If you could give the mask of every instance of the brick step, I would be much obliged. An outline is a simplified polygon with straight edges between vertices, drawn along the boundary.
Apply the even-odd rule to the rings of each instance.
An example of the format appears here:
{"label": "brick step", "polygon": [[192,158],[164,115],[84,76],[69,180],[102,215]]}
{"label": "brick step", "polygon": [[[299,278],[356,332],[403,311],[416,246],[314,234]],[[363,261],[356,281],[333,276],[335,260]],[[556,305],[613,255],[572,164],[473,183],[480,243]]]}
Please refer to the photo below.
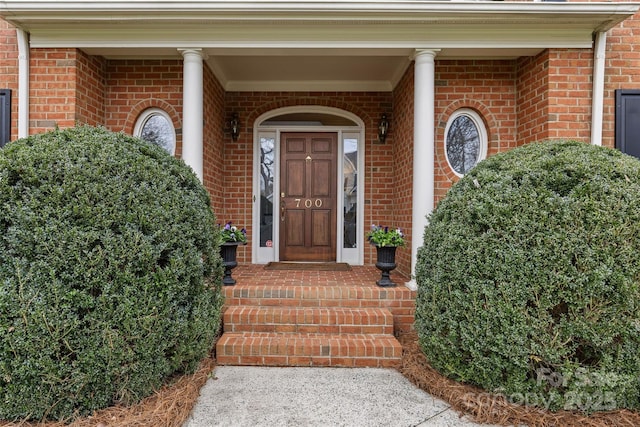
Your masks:
{"label": "brick step", "polygon": [[217,363],[223,365],[293,366],[346,367],[396,367],[401,359],[402,347],[393,335],[363,334],[280,333],[268,332],[225,332],[218,341],[216,347],[216,355]]}
{"label": "brick step", "polygon": [[236,306],[227,308],[224,314],[224,332],[281,332],[324,333],[335,334],[344,333],[367,334],[393,334],[393,316],[389,310],[378,308],[361,309],[339,308],[335,307],[329,308],[264,307],[251,306]]}
{"label": "brick step", "polygon": [[299,308],[305,307],[314,308],[327,308],[331,307],[352,308],[387,308],[393,315],[395,327],[395,332],[404,332],[412,329],[413,319],[415,308],[415,292],[401,285],[395,288],[381,288],[374,285],[302,285],[298,284],[254,285],[245,285],[239,284],[232,287],[225,287],[225,305],[230,308],[236,306],[280,307]]}

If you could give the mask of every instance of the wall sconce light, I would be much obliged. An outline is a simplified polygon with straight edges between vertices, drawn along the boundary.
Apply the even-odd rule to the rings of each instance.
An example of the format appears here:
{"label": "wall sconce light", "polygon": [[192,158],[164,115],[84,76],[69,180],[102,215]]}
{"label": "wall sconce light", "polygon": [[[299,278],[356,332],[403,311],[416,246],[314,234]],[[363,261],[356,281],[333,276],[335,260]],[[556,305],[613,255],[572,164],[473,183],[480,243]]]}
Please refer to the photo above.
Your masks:
{"label": "wall sconce light", "polygon": [[240,126],[238,113],[233,113],[232,118],[230,122],[230,127],[232,139],[233,141],[237,141],[240,133]]}
{"label": "wall sconce light", "polygon": [[378,136],[380,143],[384,143],[389,131],[389,123],[387,119],[386,114],[383,114],[379,123],[378,128]]}

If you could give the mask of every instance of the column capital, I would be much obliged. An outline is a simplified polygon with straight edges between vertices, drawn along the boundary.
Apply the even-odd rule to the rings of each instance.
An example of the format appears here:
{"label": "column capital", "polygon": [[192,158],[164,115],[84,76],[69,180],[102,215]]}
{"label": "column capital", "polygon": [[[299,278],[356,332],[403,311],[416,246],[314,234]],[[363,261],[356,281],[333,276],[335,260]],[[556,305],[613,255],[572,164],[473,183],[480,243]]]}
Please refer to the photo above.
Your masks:
{"label": "column capital", "polygon": [[177,49],[184,58],[188,56],[197,56],[203,59],[206,59],[207,54],[204,54],[201,48],[181,48]]}
{"label": "column capital", "polygon": [[433,60],[437,55],[440,51],[440,49],[415,49],[413,57],[414,60],[418,60],[420,58],[424,58]]}

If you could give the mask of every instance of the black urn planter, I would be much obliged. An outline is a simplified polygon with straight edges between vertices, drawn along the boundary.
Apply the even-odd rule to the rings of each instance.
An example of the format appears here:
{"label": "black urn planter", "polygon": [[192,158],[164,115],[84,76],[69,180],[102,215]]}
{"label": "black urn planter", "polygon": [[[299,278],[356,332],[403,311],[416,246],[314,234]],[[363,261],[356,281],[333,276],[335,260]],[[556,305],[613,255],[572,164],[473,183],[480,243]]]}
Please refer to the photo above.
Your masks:
{"label": "black urn planter", "polygon": [[220,247],[220,253],[223,261],[224,271],[224,276],[222,281],[223,285],[227,286],[236,284],[236,280],[232,278],[232,271],[238,264],[236,259],[237,249],[238,245],[247,243],[233,242],[224,242]]}
{"label": "black urn planter", "polygon": [[390,271],[396,268],[395,257],[397,246],[376,246],[377,256],[377,261],[375,265],[382,272],[380,280],[376,281],[376,285],[383,287],[395,287],[396,285],[390,278]]}

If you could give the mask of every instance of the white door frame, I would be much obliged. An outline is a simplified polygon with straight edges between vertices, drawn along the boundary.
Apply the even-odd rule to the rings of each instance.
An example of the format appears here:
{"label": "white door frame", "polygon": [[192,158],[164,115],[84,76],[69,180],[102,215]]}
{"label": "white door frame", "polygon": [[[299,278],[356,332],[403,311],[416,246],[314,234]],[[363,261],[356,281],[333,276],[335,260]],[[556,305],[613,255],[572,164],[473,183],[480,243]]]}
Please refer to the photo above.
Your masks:
{"label": "white door frame", "polygon": [[[331,107],[315,106],[295,106],[275,109],[261,115],[254,122],[253,188],[252,227],[253,231],[252,246],[252,263],[261,264],[279,260],[279,232],[280,222],[279,218],[280,186],[279,178],[280,170],[280,134],[286,132],[335,132],[338,136],[337,174],[336,181],[337,188],[336,225],[336,262],[346,262],[353,265],[362,265],[364,260],[364,161],[365,157],[364,122],[357,116],[347,111]],[[261,137],[273,138],[274,144],[274,150],[273,227],[272,247],[260,247],[260,143]],[[344,161],[344,140],[357,140],[358,159],[357,163],[357,193],[356,238],[358,243],[356,248],[344,248],[344,204],[343,187],[344,177],[343,173]],[[268,119],[282,115],[301,112],[308,113],[320,113],[344,117],[354,122],[357,126],[327,126],[311,124],[285,124],[261,125]]]}

